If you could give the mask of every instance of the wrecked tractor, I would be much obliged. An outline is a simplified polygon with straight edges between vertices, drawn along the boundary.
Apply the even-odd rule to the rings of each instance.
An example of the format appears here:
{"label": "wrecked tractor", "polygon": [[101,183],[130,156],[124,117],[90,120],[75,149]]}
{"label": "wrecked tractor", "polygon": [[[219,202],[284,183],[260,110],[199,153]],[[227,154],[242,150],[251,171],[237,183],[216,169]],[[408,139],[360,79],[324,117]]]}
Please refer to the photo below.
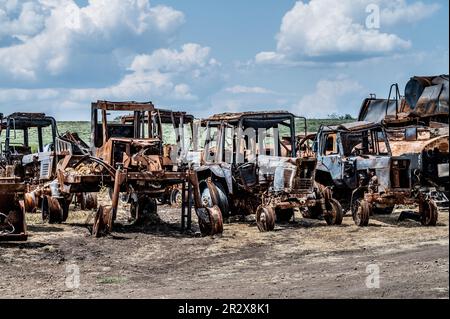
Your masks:
{"label": "wrecked tractor", "polygon": [[391,85],[390,93],[387,99],[383,99],[372,96],[363,101],[359,115],[359,120],[374,121],[381,124],[385,127],[393,156],[407,157],[410,161],[412,187],[421,187],[423,192],[428,192],[430,197],[440,206],[448,206],[450,185],[449,174],[449,126],[448,122],[449,116],[449,75],[444,75],[427,77],[412,77],[405,87],[404,96],[400,94],[398,84]]}
{"label": "wrecked tractor", "polygon": [[91,122],[91,149],[94,154],[75,157],[69,154],[58,166],[58,179],[63,193],[76,193],[82,190],[92,192],[99,192],[102,187],[110,188],[111,205],[99,207],[94,221],[93,234],[98,237],[111,232],[117,213],[119,201],[130,203],[130,216],[136,222],[144,220],[156,213],[157,205],[156,199],[160,198],[168,187],[186,182],[187,175],[185,166],[179,159],[180,151],[171,152],[163,143],[164,130],[163,125],[168,116],[172,124],[170,129],[176,131],[184,129],[184,126],[194,119],[184,113],[159,110],[155,108],[151,102],[142,103],[132,102],[116,102],[100,101],[92,103]]}
{"label": "wrecked tractor", "polygon": [[242,215],[256,214],[256,223],[260,231],[273,231],[276,222],[287,222],[293,218],[295,209],[299,208],[302,212],[310,211],[309,218],[324,218],[329,225],[336,225],[342,223],[342,210],[340,204],[332,198],[330,190],[315,183],[315,175],[317,160],[313,157],[301,157],[296,140],[296,126],[302,126],[306,129],[306,120],[287,112],[255,112],[224,114],[215,115],[202,121],[202,128],[205,135],[202,159],[202,165],[193,172],[191,179],[194,190],[194,199],[200,221],[205,216],[201,225],[203,233],[213,233],[222,227],[222,218],[234,215]]}
{"label": "wrecked tractor", "polygon": [[385,129],[382,125],[368,122],[356,122],[334,126],[322,126],[317,134],[313,148],[318,157],[318,170],[315,178],[321,183],[333,188],[333,194],[344,206],[351,211],[354,222],[359,226],[367,226],[371,215],[375,213],[388,214],[393,212],[395,205],[402,204],[406,205],[419,204],[419,214],[408,215],[427,226],[435,226],[439,215],[436,204],[420,187],[414,188],[411,181],[410,158],[398,156],[393,156]]}
{"label": "wrecked tractor", "polygon": [[54,119],[39,113],[13,113],[5,118],[0,113],[0,240],[26,240],[28,235],[26,228],[25,213],[33,211],[46,195],[42,193],[37,197],[29,196],[30,192],[45,188],[52,179],[52,166],[56,157],[51,146],[55,143],[56,133],[56,123]]}

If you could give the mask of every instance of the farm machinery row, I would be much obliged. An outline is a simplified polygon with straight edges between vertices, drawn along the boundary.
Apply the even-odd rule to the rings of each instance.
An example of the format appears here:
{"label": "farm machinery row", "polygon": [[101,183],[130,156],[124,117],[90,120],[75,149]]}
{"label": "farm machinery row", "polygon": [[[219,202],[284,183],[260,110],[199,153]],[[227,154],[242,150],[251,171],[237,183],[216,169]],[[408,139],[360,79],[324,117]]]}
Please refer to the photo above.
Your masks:
{"label": "farm machinery row", "polygon": [[[341,225],[345,211],[350,211],[356,225],[367,226],[371,215],[378,213],[391,213],[397,204],[419,204],[419,213],[404,212],[399,218],[412,218],[428,226],[436,225],[438,217],[437,205],[448,205],[448,76],[412,78],[405,91],[405,96],[401,96],[397,85],[392,86],[388,99],[378,99],[373,96],[363,102],[358,122],[322,127],[314,135],[308,132],[305,118],[283,111],[231,113],[217,114],[200,121],[183,112],[158,109],[151,103],[97,101],[91,105],[91,127],[90,146],[73,133],[59,134],[54,119],[43,114],[15,113],[0,120],[0,137],[3,131],[0,164],[0,240],[27,240],[25,213],[40,210],[44,219],[52,223],[64,222],[68,218],[70,204],[74,203],[85,209],[97,209],[92,234],[98,237],[110,233],[117,217],[120,202],[129,203],[131,219],[138,223],[157,213],[157,202],[175,204],[181,209],[182,227],[191,225],[191,207],[195,209],[202,234],[211,235],[223,232],[223,219],[235,215],[255,214],[259,231],[273,231],[276,222],[287,222],[294,218],[294,210],[299,210],[305,218],[323,219],[328,225]],[[96,194],[103,188],[109,189],[110,205],[98,205]],[[34,144],[30,143],[31,136],[38,141]]]}

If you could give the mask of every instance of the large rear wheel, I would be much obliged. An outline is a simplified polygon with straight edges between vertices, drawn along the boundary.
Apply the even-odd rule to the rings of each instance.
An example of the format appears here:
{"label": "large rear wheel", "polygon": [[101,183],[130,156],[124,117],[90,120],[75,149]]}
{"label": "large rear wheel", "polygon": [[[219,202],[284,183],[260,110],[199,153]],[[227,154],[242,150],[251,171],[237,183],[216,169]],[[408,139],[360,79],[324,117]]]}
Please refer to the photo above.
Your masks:
{"label": "large rear wheel", "polygon": [[217,182],[214,182],[209,186],[213,188],[212,191],[217,194],[217,203],[214,203],[213,198],[211,194],[211,190],[207,186],[204,187],[201,194],[201,198],[204,206],[207,207],[212,207],[216,204],[220,209],[223,217],[227,218],[230,214],[230,211],[228,198],[224,189],[221,183]]}

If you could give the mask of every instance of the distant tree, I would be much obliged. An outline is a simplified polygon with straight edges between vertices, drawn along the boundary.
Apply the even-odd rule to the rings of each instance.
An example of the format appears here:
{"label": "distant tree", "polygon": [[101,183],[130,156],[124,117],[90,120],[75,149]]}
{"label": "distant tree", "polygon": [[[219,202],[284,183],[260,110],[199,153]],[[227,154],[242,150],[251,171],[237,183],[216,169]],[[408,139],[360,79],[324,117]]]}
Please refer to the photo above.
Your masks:
{"label": "distant tree", "polygon": [[330,119],[334,119],[332,120],[339,119],[339,115],[336,113],[331,113],[333,114],[329,114],[328,117]]}
{"label": "distant tree", "polygon": [[338,113],[333,113],[328,115],[328,118],[334,120],[354,120],[354,119],[351,114],[340,115],[336,114]]}
{"label": "distant tree", "polygon": [[353,115],[347,114],[344,116],[344,120],[352,120],[355,119],[351,116]]}

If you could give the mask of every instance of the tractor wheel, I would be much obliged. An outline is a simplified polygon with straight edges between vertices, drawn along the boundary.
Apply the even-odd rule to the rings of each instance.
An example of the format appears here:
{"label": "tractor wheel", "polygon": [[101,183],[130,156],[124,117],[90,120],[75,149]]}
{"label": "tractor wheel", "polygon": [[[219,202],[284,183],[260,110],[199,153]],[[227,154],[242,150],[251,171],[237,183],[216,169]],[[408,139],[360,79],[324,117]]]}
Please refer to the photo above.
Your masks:
{"label": "tractor wheel", "polygon": [[132,201],[130,211],[131,217],[138,223],[148,220],[151,217],[156,215],[157,213],[157,203],[155,199],[146,197],[147,196],[140,196],[137,201]]}
{"label": "tractor wheel", "polygon": [[215,205],[216,206],[210,207],[203,207],[196,209],[197,216],[198,216],[200,231],[203,236],[210,236],[223,233],[223,221],[221,212],[219,207]]}
{"label": "tractor wheel", "polygon": [[88,210],[96,210],[98,207],[97,194],[95,193],[86,193],[84,194],[85,200],[85,208]]}
{"label": "tractor wheel", "polygon": [[204,206],[207,207],[212,207],[216,204],[220,209],[223,217],[228,217],[230,213],[229,203],[228,198],[225,191],[223,187],[220,183],[216,182],[213,182],[214,191],[216,191],[218,195],[217,201],[219,201],[217,203],[213,203],[213,201],[209,188],[207,187],[204,188],[201,194],[201,198]]}
{"label": "tractor wheel", "polygon": [[10,211],[7,215],[3,214],[0,214],[0,236],[4,234],[12,234],[16,235],[23,234],[26,236],[26,228],[25,215],[25,211],[19,207],[15,207],[14,209]]}
{"label": "tractor wheel", "polygon": [[49,224],[57,224],[62,223],[62,222],[64,218],[64,211],[58,199],[47,195],[43,197],[41,208],[42,218],[43,222],[48,221]]}
{"label": "tractor wheel", "polygon": [[67,220],[69,213],[69,209],[70,205],[72,202],[73,198],[73,194],[67,194],[69,195],[65,195],[61,201],[61,205],[63,210],[62,221],[63,222],[65,222]]}
{"label": "tractor wheel", "polygon": [[170,196],[170,205],[174,207],[181,207],[182,205],[182,192],[180,189],[176,188],[172,190]]}
{"label": "tractor wheel", "polygon": [[96,213],[93,226],[92,233],[94,237],[99,238],[108,234],[111,232],[112,225],[109,225],[110,218],[112,213],[112,207],[110,206],[99,206],[99,207]]}
{"label": "tractor wheel", "polygon": [[277,222],[282,223],[286,223],[290,221],[294,215],[294,208],[289,208],[287,209],[275,209],[276,221]]}
{"label": "tractor wheel", "polygon": [[275,226],[275,222],[276,216],[274,210],[271,206],[262,206],[262,205],[257,208],[256,216],[256,220],[258,228],[261,232],[264,232],[273,231]]}
{"label": "tractor wheel", "polygon": [[342,208],[340,204],[336,199],[332,198],[331,198],[327,204],[327,212],[324,216],[324,218],[328,225],[340,225],[342,224],[343,216],[343,212]]}
{"label": "tractor wheel", "polygon": [[419,205],[421,216],[421,224],[425,226],[436,226],[438,218],[438,209],[436,204],[433,200],[429,199],[421,203],[420,207]]}
{"label": "tractor wheel", "polygon": [[368,226],[369,221],[370,211],[371,211],[369,203],[365,200],[361,199],[357,199],[353,205],[352,207],[352,211],[353,219],[356,225],[361,227]]}

